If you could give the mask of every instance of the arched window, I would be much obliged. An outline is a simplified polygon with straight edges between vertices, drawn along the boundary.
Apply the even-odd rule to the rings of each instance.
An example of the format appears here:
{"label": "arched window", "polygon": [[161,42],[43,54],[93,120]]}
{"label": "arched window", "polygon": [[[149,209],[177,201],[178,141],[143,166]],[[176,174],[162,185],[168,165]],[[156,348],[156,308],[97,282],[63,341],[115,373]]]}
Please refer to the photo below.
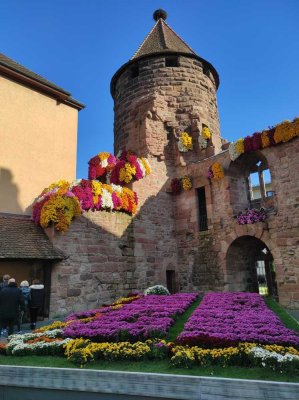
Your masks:
{"label": "arched window", "polygon": [[233,162],[231,164],[228,170],[228,174],[230,177],[230,198],[232,207],[235,213],[237,213],[247,208],[259,208],[263,206],[267,198],[272,197],[274,193],[271,179],[271,175],[266,157],[260,152],[251,152],[243,155]]}

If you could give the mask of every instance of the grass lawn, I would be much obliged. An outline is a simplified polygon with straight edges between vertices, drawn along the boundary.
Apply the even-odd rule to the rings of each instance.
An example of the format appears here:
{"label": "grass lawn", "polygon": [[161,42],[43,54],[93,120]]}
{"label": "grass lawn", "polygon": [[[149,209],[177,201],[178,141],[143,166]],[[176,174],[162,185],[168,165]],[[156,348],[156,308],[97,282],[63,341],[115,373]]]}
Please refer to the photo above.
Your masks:
{"label": "grass lawn", "polygon": [[[142,361],[96,361],[86,365],[84,369],[91,369],[138,372],[176,374],[196,376],[209,376],[229,378],[265,380],[292,382],[299,382],[299,377],[297,372],[287,372],[281,373],[267,369],[255,367],[254,368],[236,367],[230,366],[225,368],[218,366],[201,367],[197,366],[190,369],[179,368],[171,366],[168,360],[146,360]],[[78,368],[78,366],[73,364],[63,357],[53,356],[10,356],[0,355],[0,365],[32,366],[39,367],[74,368]],[[179,317],[171,328],[167,340],[172,342],[183,329],[185,323],[196,308],[200,305],[201,298],[199,298]],[[287,327],[294,330],[299,331],[299,325],[284,309],[271,298],[266,298],[266,303],[280,318]]]}
{"label": "grass lawn", "polygon": [[281,307],[273,298],[269,297],[265,297],[265,301],[268,307],[275,313],[276,313],[281,320],[287,328],[292,329],[298,332],[299,332],[299,323]]}

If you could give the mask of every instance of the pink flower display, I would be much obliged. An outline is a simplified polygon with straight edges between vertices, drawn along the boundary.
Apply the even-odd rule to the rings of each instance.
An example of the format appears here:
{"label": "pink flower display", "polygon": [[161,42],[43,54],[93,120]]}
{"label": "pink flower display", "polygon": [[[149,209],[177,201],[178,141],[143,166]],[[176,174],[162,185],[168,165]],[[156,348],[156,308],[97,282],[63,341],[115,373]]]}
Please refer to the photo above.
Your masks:
{"label": "pink flower display", "polygon": [[177,338],[177,342],[181,344],[196,345],[214,347],[228,346],[242,342],[250,342],[264,344],[274,344],[299,346],[299,338],[295,331],[286,328],[281,321],[266,305],[263,298],[258,293],[250,293],[237,292],[233,293],[210,293],[205,295],[201,303],[191,316],[185,325],[184,330]]}
{"label": "pink flower display", "polygon": [[267,216],[264,209],[262,207],[260,210],[252,209],[246,209],[245,213],[240,212],[237,216],[237,221],[240,225],[251,224],[258,222],[262,222],[266,220]]}

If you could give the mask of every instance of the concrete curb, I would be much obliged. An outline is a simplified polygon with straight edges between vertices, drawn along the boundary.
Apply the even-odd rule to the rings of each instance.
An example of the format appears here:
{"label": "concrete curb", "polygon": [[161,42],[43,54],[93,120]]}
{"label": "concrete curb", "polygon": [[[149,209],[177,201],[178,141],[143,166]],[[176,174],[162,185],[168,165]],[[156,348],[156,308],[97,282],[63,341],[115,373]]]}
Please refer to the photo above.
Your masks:
{"label": "concrete curb", "polygon": [[[0,387],[21,388],[32,388],[32,395],[35,389],[41,389],[67,391],[86,393],[84,399],[88,399],[87,393],[98,393],[100,398],[104,398],[100,394],[125,395],[117,397],[125,399],[125,396],[148,396],[149,398],[193,400],[244,400],[248,399],[291,400],[298,400],[299,383],[291,383],[264,381],[207,377],[200,377],[164,374],[109,371],[75,369],[59,368],[0,366]],[[9,399],[4,396],[0,399]]]}

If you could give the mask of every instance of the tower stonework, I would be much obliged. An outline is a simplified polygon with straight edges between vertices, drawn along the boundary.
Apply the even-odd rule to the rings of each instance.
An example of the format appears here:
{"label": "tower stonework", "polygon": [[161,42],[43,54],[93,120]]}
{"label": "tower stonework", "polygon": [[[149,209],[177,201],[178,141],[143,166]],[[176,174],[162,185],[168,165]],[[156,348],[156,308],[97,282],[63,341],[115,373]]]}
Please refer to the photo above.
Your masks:
{"label": "tower stonework", "polygon": [[[200,57],[187,45],[176,34],[161,17],[131,60],[120,68],[112,78],[111,91],[114,101],[114,126],[115,152],[125,148],[155,155],[155,147],[159,148],[167,145],[171,132],[175,136],[185,130],[192,135],[194,143],[194,150],[193,155],[197,161],[206,157],[206,152],[198,149],[198,138],[203,126],[208,126],[212,134],[208,155],[221,151],[221,143],[216,93],[219,83],[218,74],[212,65]],[[158,132],[159,124],[154,131],[145,127],[142,132],[141,125],[147,117],[163,123],[162,131]]]}
{"label": "tower stonework", "polygon": [[[299,169],[299,118],[237,141],[245,147],[236,155],[236,143],[226,144],[220,137],[216,93],[220,78],[213,66],[195,53],[165,22],[166,13],[160,10],[154,13],[156,23],[133,57],[116,72],[111,81],[111,91],[114,101],[115,118],[114,123],[115,154],[122,150],[131,150],[141,157],[148,157],[152,173],[128,185],[139,195],[137,214],[129,215],[104,209],[96,212],[90,211],[74,221],[66,234],[55,233],[51,240],[67,257],[52,268],[51,315],[61,315],[110,303],[118,297],[161,283],[173,291],[249,291],[258,293],[262,290],[278,299],[281,304],[289,308],[299,308],[299,271],[298,196],[299,182],[294,173]],[[236,218],[254,207],[259,213],[262,206],[267,218],[244,222]],[[179,151],[178,140],[182,132],[187,132],[193,138],[193,148],[188,151]],[[172,190],[171,180],[186,177],[193,183],[180,191]],[[251,176],[258,172],[260,197],[253,197],[254,186],[250,183]],[[212,137],[204,143],[203,127],[208,127]],[[268,176],[267,191],[264,180],[264,174]]]}

